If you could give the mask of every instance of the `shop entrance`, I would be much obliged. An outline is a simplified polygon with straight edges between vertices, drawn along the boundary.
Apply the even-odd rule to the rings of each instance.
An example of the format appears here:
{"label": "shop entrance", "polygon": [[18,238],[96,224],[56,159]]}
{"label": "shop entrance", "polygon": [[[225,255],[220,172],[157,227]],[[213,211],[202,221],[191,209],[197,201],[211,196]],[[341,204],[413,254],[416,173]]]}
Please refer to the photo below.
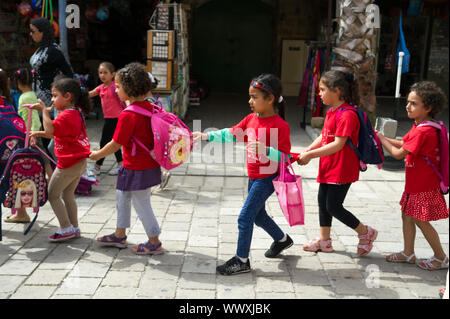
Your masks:
{"label": "shop entrance", "polygon": [[246,93],[251,78],[261,73],[272,71],[272,7],[257,0],[242,1],[238,0],[213,0],[197,8],[194,15],[192,35],[192,76],[198,79],[212,91]]}

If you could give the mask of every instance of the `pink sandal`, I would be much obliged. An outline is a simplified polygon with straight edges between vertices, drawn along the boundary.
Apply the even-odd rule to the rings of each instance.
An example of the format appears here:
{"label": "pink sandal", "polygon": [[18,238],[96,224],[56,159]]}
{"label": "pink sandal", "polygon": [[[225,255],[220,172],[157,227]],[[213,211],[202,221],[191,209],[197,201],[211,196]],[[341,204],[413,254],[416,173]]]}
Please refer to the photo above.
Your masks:
{"label": "pink sandal", "polygon": [[317,252],[319,251],[323,252],[330,253],[334,251],[333,246],[332,248],[331,238],[327,240],[322,240],[318,237],[315,241],[310,241],[302,246],[305,251]]}
{"label": "pink sandal", "polygon": [[378,234],[378,231],[374,229],[369,226],[366,226],[367,232],[367,234],[363,235],[358,235],[359,240],[367,240],[370,242],[363,244],[359,243],[357,247],[360,249],[364,250],[364,252],[360,253],[357,252],[358,255],[361,256],[367,255],[372,249],[373,247],[373,243],[376,239]]}

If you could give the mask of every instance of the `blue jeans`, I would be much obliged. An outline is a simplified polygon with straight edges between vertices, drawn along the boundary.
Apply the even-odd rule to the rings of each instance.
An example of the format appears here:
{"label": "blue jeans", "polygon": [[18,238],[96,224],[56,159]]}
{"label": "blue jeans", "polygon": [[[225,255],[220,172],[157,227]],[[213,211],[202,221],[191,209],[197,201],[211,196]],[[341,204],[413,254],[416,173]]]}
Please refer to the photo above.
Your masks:
{"label": "blue jeans", "polygon": [[248,195],[243,207],[238,218],[238,227],[239,231],[237,252],[237,256],[244,258],[248,258],[253,232],[253,223],[265,230],[275,241],[279,241],[284,237],[284,233],[280,228],[267,213],[265,209],[265,203],[274,191],[273,180],[277,175],[273,175],[265,178],[253,180],[249,178],[248,187]]}

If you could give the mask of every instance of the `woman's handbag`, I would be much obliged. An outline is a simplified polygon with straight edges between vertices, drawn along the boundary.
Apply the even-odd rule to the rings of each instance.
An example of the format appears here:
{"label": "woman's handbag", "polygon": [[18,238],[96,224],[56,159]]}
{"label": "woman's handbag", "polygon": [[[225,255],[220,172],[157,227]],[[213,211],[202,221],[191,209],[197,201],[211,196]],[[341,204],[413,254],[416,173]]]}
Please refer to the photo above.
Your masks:
{"label": "woman's handbag", "polygon": [[286,159],[292,172],[294,171],[290,162],[286,155],[281,151],[280,171],[279,176],[274,179],[273,183],[280,206],[290,226],[299,225],[304,225],[304,217],[305,211],[302,187],[302,177],[291,173],[286,165]]}

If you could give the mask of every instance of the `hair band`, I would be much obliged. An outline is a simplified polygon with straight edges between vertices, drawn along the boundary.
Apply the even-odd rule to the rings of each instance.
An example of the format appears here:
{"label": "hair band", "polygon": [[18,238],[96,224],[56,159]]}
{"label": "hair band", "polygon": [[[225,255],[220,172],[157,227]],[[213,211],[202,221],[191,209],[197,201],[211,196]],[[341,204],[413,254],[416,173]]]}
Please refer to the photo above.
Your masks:
{"label": "hair band", "polygon": [[280,103],[284,100],[283,96],[280,95],[279,100],[278,98],[278,103]]}

